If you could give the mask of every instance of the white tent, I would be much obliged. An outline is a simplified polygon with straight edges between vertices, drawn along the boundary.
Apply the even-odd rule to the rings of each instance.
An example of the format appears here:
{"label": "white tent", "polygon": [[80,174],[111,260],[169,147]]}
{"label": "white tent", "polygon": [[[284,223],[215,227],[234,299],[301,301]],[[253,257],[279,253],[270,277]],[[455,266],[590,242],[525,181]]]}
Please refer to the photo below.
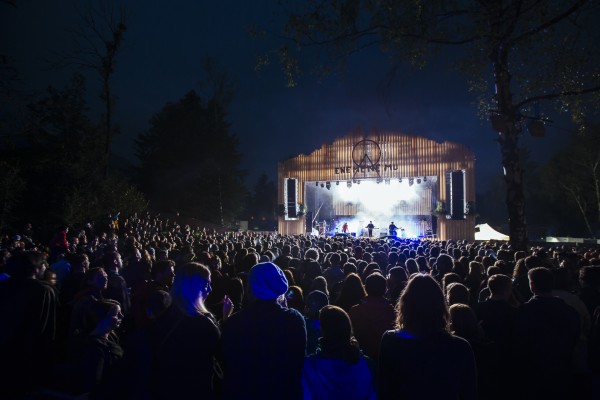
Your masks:
{"label": "white tent", "polygon": [[498,240],[507,241],[509,240],[509,236],[501,233],[495,230],[490,226],[486,223],[482,224],[476,225],[475,230],[475,240],[485,241],[486,240]]}

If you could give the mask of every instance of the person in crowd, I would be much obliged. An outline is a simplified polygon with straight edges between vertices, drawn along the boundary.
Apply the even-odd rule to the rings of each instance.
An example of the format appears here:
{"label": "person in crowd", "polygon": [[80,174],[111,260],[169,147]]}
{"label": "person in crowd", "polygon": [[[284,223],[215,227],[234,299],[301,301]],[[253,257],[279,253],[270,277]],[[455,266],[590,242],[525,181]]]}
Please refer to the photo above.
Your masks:
{"label": "person in crowd", "polygon": [[0,283],[0,342],[2,346],[0,361],[0,374],[2,382],[0,386],[0,398],[21,398],[44,384],[42,371],[48,370],[52,360],[51,345],[55,337],[56,329],[56,312],[58,299],[54,290],[49,284],[37,278],[43,268],[43,254],[32,251],[17,251],[6,261],[6,268],[9,278]]}
{"label": "person in crowd", "polygon": [[331,253],[331,256],[329,258],[330,266],[324,270],[322,275],[326,279],[328,288],[334,297],[338,295],[341,289],[341,282],[345,280],[345,276],[342,268],[340,255],[337,253]]}
{"label": "person in crowd", "polygon": [[[118,362],[123,358],[123,350],[120,345],[118,336],[115,331],[119,328],[123,317],[119,303],[113,300],[105,299],[92,303],[85,311],[83,329],[74,346],[75,350],[73,354],[75,359],[73,363],[73,389],[75,393],[94,393],[97,395],[101,392],[111,393],[116,391],[119,387],[110,387],[110,382],[116,382],[108,376],[112,373],[118,376],[117,369]],[[101,389],[100,384],[107,385]]]}
{"label": "person in crowd", "polygon": [[327,295],[320,291],[317,290],[310,292],[306,299],[304,312],[305,322],[307,333],[307,354],[311,354],[315,352],[317,348],[319,338],[321,333],[320,329],[319,312],[324,306],[329,305],[329,300]]}
{"label": "person in crowd", "polygon": [[[217,322],[203,303],[211,289],[211,280],[209,268],[197,262],[190,262],[178,268],[171,292],[172,304],[156,321],[151,329],[151,337],[153,358],[150,382],[151,386],[150,392],[153,399],[181,399],[200,394],[207,399],[217,399],[215,383],[220,368],[217,361],[220,332]],[[232,308],[231,302],[225,297],[223,304],[223,316],[230,315]]]}
{"label": "person in crowd", "polygon": [[460,303],[461,304],[470,304],[470,294],[468,288],[460,282],[455,282],[448,285],[446,293],[446,298],[448,306]]}
{"label": "person in crowd", "polygon": [[354,329],[355,336],[361,348],[367,356],[376,361],[378,360],[379,354],[379,347],[383,333],[394,328],[395,312],[393,307],[388,300],[384,297],[386,290],[386,280],[380,273],[373,273],[366,279],[365,286],[367,295],[359,304],[354,306],[350,309],[349,313]]}
{"label": "person in crowd", "polygon": [[107,287],[103,293],[105,298],[112,299],[118,302],[121,306],[122,313],[127,316],[129,315],[131,306],[130,293],[125,280],[120,274],[123,266],[121,256],[119,252],[111,246],[105,249],[102,259],[102,265],[103,265],[108,278]]}
{"label": "person in crowd", "polygon": [[335,302],[335,304],[343,309],[347,312],[354,306],[360,303],[367,295],[361,279],[358,274],[349,274],[343,281],[340,293]]}
{"label": "person in crowd", "polygon": [[62,226],[56,233],[49,243],[50,253],[50,262],[53,263],[57,258],[59,253],[70,253],[69,244],[67,238],[67,234],[69,230],[68,226]]}
{"label": "person in crowd", "polygon": [[569,397],[569,388],[571,380],[573,353],[579,339],[581,327],[579,317],[576,311],[561,299],[552,296],[554,277],[551,271],[544,267],[536,267],[528,271],[530,288],[533,295],[530,300],[521,305],[515,326],[515,339],[516,359],[515,367],[519,370],[520,388],[523,398],[532,399],[563,399]]}
{"label": "person in crowd", "polygon": [[306,357],[303,364],[302,377],[303,398],[318,400],[355,400],[377,400],[375,363],[362,354],[357,341],[353,336],[352,325],[348,314],[341,308],[331,305],[327,305],[321,309],[319,316],[321,335],[317,351],[313,354]]}
{"label": "person in crowd", "polygon": [[257,264],[250,269],[248,277],[249,293],[253,300],[239,312],[231,316],[223,325],[221,346],[223,357],[223,399],[252,398],[263,399],[284,397],[288,399],[302,399],[301,377],[303,360],[306,352],[306,330],[304,318],[297,310],[285,308],[284,295],[289,287],[283,271],[275,263],[266,262]]}
{"label": "person in crowd", "polygon": [[441,288],[434,278],[425,274],[417,274],[411,277],[397,305],[396,329],[388,331],[382,337],[379,359],[380,381],[380,393],[382,399],[433,399],[446,398],[477,399],[476,366],[473,351],[467,341],[450,333],[449,328],[449,313]]}
{"label": "person in crowd", "polygon": [[396,266],[388,269],[387,284],[386,297],[394,307],[406,285],[408,278],[406,271],[402,266]]}

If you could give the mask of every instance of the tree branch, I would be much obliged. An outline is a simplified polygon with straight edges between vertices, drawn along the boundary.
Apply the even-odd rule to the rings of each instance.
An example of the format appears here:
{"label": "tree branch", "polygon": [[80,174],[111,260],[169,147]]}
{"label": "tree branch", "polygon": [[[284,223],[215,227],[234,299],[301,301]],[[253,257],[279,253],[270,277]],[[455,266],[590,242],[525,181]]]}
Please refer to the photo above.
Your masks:
{"label": "tree branch", "polygon": [[534,96],[524,100],[516,104],[515,108],[519,109],[525,105],[530,103],[542,100],[547,100],[554,99],[562,97],[570,96],[579,95],[596,92],[600,91],[600,85],[592,87],[586,89],[576,90],[570,90],[553,93],[551,93],[544,95]]}

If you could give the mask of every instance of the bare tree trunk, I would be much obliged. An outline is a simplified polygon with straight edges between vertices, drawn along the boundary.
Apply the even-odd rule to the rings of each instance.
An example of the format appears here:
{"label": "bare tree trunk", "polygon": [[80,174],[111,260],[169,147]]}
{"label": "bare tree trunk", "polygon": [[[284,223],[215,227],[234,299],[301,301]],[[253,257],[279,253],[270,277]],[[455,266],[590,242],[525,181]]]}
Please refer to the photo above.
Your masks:
{"label": "bare tree trunk", "polygon": [[527,246],[527,228],[526,224],[523,173],[521,162],[519,155],[518,138],[521,130],[519,122],[519,116],[512,102],[512,95],[510,87],[511,77],[508,71],[508,56],[506,47],[500,42],[497,47],[497,52],[491,55],[494,72],[496,88],[496,99],[500,123],[500,130],[498,134],[498,140],[500,144],[502,161],[507,192],[506,197],[506,203],[509,219],[509,230],[510,242],[514,249],[525,250]]}
{"label": "bare tree trunk", "polygon": [[586,227],[592,238],[595,238],[595,235],[593,231],[588,217],[586,213],[586,208],[583,203],[580,196],[577,195],[576,190],[568,186],[561,182],[561,185],[573,198],[578,207],[579,211],[580,211],[585,223]]}

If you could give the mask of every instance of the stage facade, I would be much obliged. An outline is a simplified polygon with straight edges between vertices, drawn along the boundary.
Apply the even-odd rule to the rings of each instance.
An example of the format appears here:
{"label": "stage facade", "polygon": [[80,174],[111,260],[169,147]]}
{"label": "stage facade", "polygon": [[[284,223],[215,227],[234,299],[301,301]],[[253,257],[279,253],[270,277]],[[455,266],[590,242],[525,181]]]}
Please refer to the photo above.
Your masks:
{"label": "stage facade", "polygon": [[393,223],[397,228],[396,236],[413,237],[430,237],[441,240],[449,239],[474,240],[475,230],[474,206],[475,202],[474,154],[463,145],[446,141],[441,143],[421,137],[392,132],[371,131],[371,133],[356,132],[336,139],[333,143],[327,144],[307,155],[301,154],[278,164],[278,194],[279,212],[278,231],[283,234],[306,234],[331,235],[344,233],[363,237],[368,236],[368,225],[373,224],[372,235],[374,238],[390,235],[389,226]]}

